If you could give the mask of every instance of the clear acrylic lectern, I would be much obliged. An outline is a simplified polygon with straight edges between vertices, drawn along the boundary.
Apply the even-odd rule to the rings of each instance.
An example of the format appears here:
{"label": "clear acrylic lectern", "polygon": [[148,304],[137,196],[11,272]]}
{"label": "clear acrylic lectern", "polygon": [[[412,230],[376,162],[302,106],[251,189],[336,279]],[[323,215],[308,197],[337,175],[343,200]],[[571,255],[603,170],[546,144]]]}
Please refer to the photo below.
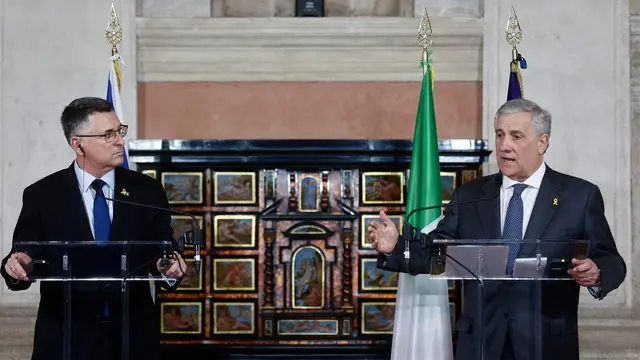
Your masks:
{"label": "clear acrylic lectern", "polygon": [[121,303],[122,349],[122,360],[129,360],[129,281],[152,281],[169,279],[159,274],[153,275],[149,272],[149,268],[155,268],[158,260],[167,257],[175,248],[170,241],[116,241],[100,242],[90,241],[86,242],[70,241],[49,241],[45,242],[19,242],[13,243],[17,252],[25,252],[32,258],[33,264],[27,269],[28,281],[45,281],[60,282],[63,289],[64,298],[63,315],[63,360],[71,360],[72,332],[72,295],[74,288],[85,286],[81,283],[111,282],[120,283]]}
{"label": "clear acrylic lectern", "polygon": [[[475,291],[465,291],[463,302],[473,302],[465,305],[465,310],[480,315],[481,320],[474,323],[475,348],[473,353],[477,355],[477,359],[492,360],[486,350],[488,337],[484,327],[499,314],[486,312],[499,301],[512,302],[526,319],[518,319],[526,328],[521,331],[530,334],[531,341],[527,344],[517,343],[518,348],[528,350],[527,359],[543,360],[543,328],[547,319],[543,310],[542,297],[544,292],[553,292],[554,288],[570,285],[562,282],[576,281],[567,272],[573,267],[571,259],[586,259],[589,249],[589,242],[585,240],[536,240],[508,241],[501,239],[483,240],[435,240],[427,245],[431,250],[426,271],[432,279],[451,280],[465,280],[465,287],[475,285]],[[517,255],[510,272],[507,267],[510,246],[516,246]],[[507,294],[519,294],[523,296],[505,299],[505,288]],[[499,282],[508,282],[508,284],[499,284]],[[493,291],[497,296],[491,296]]]}

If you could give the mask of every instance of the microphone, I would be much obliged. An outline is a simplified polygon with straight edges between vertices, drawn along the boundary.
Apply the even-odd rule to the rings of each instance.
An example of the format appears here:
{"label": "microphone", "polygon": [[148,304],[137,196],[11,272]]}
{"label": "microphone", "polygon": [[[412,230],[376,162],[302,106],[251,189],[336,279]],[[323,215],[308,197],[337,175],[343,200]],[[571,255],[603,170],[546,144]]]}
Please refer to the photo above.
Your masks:
{"label": "microphone", "polygon": [[[428,235],[421,232],[422,229],[417,228],[412,225],[409,220],[413,214],[420,212],[438,208],[446,208],[451,206],[455,206],[480,202],[493,200],[500,196],[499,190],[494,196],[452,203],[427,206],[414,209],[408,213],[403,228],[403,235],[402,237],[405,243],[405,247],[404,256],[406,261],[408,262],[410,257],[410,242],[419,242],[422,249],[425,249],[433,246],[433,241],[428,239]],[[495,176],[494,182],[498,189],[502,184],[502,178],[499,174]],[[414,231],[418,231],[416,235],[414,235]]]}
{"label": "microphone", "polygon": [[[198,222],[194,215],[189,213],[177,210],[164,208],[145,204],[110,198],[103,195],[101,196],[105,199],[117,203],[121,203],[130,205],[143,207],[166,212],[189,216],[192,220],[192,224],[193,230],[184,232],[178,240],[178,250],[183,251],[185,245],[193,245],[195,248],[195,253],[194,257],[195,263],[196,273],[199,273],[201,264],[201,251],[202,241],[201,230],[199,227]],[[165,267],[168,263],[168,257],[165,249],[163,252],[163,258],[162,260]]]}

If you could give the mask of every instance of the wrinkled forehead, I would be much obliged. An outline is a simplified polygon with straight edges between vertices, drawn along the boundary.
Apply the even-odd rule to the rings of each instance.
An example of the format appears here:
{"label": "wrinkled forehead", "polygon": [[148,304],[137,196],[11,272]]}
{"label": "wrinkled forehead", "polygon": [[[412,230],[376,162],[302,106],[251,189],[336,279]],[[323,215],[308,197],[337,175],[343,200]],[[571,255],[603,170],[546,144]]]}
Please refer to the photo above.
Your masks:
{"label": "wrinkled forehead", "polygon": [[516,131],[528,133],[533,131],[532,117],[531,113],[527,112],[517,112],[519,113],[507,114],[501,114],[496,120],[495,127],[495,131],[511,132]]}
{"label": "wrinkled forehead", "polygon": [[103,133],[110,130],[116,131],[121,125],[120,121],[115,113],[116,112],[95,112],[89,116],[87,126],[89,131],[97,133]]}

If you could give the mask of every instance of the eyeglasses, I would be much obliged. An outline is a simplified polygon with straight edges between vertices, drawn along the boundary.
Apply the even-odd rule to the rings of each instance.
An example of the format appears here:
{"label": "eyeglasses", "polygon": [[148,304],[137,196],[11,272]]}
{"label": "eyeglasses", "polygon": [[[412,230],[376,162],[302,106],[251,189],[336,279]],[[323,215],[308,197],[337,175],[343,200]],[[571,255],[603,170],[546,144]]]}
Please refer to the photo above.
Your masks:
{"label": "eyeglasses", "polygon": [[109,130],[106,132],[102,134],[79,135],[75,135],[78,137],[104,137],[106,143],[109,143],[115,140],[116,136],[116,134],[120,134],[123,138],[126,136],[128,129],[128,125],[122,125],[116,130]]}

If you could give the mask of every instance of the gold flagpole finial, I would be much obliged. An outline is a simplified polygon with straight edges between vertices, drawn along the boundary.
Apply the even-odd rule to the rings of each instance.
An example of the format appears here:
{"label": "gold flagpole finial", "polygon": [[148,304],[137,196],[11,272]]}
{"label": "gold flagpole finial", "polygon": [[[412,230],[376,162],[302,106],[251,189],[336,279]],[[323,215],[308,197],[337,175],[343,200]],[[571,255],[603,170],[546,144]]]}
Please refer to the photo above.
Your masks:
{"label": "gold flagpole finial", "polygon": [[423,76],[428,69],[427,68],[428,59],[429,54],[429,50],[432,45],[433,41],[433,35],[431,26],[430,21],[426,7],[425,7],[423,11],[422,17],[419,25],[417,37],[417,42],[418,46],[422,48],[422,58]]}
{"label": "gold flagpole finial", "polygon": [[512,5],[510,12],[505,31],[506,35],[506,40],[508,44],[512,46],[512,52],[513,60],[517,60],[517,46],[521,43],[523,38],[521,28],[517,16]]}
{"label": "gold flagpole finial", "polygon": [[117,45],[120,44],[123,38],[122,29],[119,23],[115,9],[115,8],[112,2],[109,18],[108,24],[106,30],[106,39],[108,43],[112,45],[112,55],[118,54]]}

